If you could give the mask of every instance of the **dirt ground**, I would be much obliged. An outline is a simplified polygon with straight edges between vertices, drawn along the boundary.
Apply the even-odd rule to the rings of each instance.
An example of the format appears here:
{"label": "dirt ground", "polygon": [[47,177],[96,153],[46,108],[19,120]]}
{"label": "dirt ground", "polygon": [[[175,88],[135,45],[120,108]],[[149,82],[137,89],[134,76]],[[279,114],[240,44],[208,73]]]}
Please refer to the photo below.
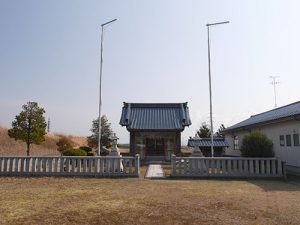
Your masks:
{"label": "dirt ground", "polygon": [[286,181],[278,180],[174,180],[170,179],[164,180],[151,180],[140,178],[120,179],[70,178],[0,178],[0,224],[108,224],[214,224],[300,224],[300,180],[295,178]]}

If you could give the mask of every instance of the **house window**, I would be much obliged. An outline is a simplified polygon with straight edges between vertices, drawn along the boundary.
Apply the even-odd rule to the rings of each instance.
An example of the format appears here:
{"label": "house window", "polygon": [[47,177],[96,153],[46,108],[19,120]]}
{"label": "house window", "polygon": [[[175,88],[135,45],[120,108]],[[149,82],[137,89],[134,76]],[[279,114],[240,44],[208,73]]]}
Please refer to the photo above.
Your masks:
{"label": "house window", "polygon": [[239,150],[239,141],[238,136],[234,136],[234,150]]}
{"label": "house window", "polygon": [[294,147],[295,146],[299,146],[299,135],[300,134],[297,133],[293,134]]}
{"label": "house window", "polygon": [[284,146],[285,144],[284,139],[284,135],[280,135],[279,137],[280,141],[280,146]]}
{"label": "house window", "polygon": [[286,146],[291,146],[291,135],[286,135]]}

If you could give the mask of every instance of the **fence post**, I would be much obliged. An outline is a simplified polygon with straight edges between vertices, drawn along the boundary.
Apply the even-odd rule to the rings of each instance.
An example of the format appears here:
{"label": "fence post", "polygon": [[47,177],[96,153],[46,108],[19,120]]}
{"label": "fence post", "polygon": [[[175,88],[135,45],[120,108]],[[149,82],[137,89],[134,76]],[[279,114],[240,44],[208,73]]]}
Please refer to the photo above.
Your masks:
{"label": "fence post", "polygon": [[176,155],[174,154],[172,154],[171,159],[172,173],[171,171],[172,176],[176,176]]}
{"label": "fence post", "polygon": [[140,158],[139,154],[136,154],[135,157],[135,173],[139,178],[140,174]]}
{"label": "fence post", "polygon": [[284,161],[280,162],[282,163],[282,172],[284,180],[287,180],[286,171],[286,162]]}
{"label": "fence post", "polygon": [[30,162],[31,158],[26,158],[26,160],[25,171],[27,175],[30,173]]}

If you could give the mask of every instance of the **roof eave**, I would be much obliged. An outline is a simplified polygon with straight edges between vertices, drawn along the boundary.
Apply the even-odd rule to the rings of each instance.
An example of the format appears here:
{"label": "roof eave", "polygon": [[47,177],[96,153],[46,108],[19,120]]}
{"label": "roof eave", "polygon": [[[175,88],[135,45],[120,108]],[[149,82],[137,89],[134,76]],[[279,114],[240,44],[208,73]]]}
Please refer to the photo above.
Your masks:
{"label": "roof eave", "polygon": [[294,120],[300,120],[300,116],[299,115],[293,116],[291,116],[278,119],[266,121],[258,123],[247,125],[230,129],[230,127],[222,131],[225,135],[226,134],[238,131],[243,131],[260,126],[263,126],[276,123],[289,121]]}
{"label": "roof eave", "polygon": [[128,128],[127,126],[127,130],[130,132],[139,132],[137,131],[144,132],[181,132],[185,129],[136,129]]}

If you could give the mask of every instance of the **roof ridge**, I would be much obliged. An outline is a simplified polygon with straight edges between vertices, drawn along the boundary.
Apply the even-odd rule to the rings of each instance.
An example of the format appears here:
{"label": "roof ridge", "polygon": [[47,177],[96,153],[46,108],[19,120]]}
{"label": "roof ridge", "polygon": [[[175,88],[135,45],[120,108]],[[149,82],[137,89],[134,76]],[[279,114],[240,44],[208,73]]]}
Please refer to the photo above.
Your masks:
{"label": "roof ridge", "polygon": [[125,104],[185,104],[188,102],[122,102]]}
{"label": "roof ridge", "polygon": [[175,107],[173,106],[179,107],[184,106],[182,107],[187,107],[187,102],[173,103],[135,103],[123,102],[124,106],[132,105],[130,106],[133,107],[137,107],[141,106],[146,107]]}

